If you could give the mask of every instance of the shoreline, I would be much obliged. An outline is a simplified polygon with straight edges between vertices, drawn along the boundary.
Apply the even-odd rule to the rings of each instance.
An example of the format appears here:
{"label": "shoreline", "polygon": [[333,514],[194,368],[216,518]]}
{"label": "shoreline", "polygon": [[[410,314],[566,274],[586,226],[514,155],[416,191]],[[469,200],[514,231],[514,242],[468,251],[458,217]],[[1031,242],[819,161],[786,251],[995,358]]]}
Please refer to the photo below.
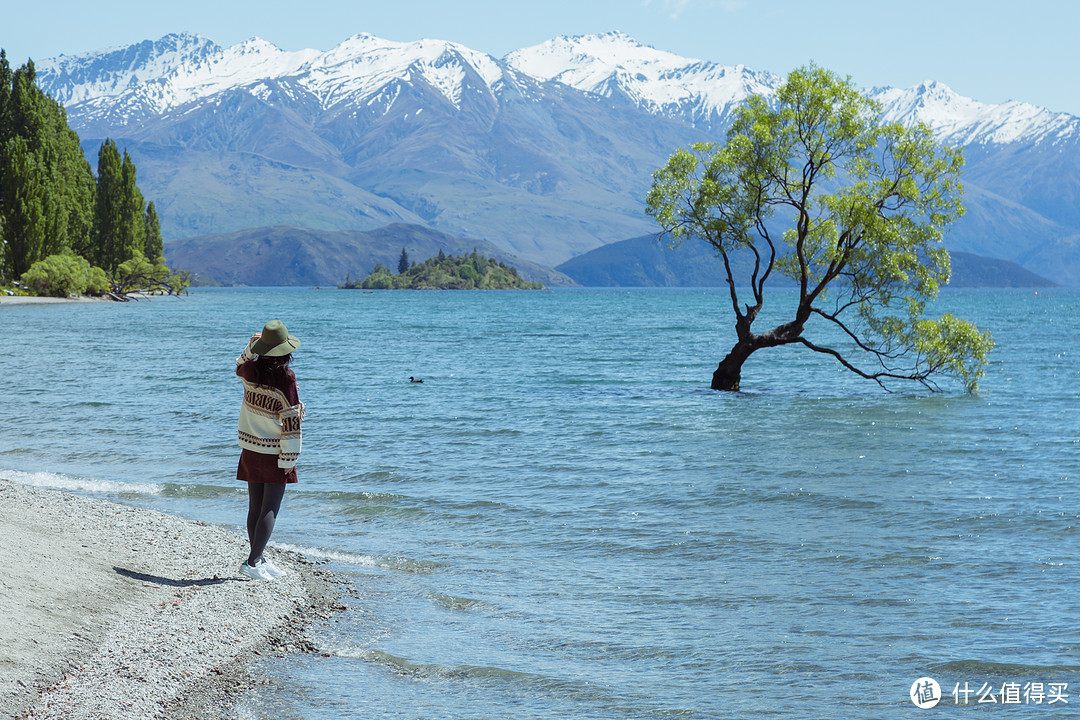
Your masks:
{"label": "shoreline", "polygon": [[75,297],[70,297],[62,298],[42,296],[21,296],[19,295],[11,296],[0,294],[0,306],[7,305],[27,305],[50,304],[85,303],[104,302],[110,302],[114,300],[107,296],[95,297],[82,295]]}
{"label": "shoreline", "polygon": [[20,305],[63,304],[137,301],[159,297],[169,297],[165,293],[158,293],[131,292],[122,297],[108,294],[98,296],[84,295],[70,296],[61,298],[48,296],[18,295],[10,296],[0,292],[0,306],[7,305]]}
{"label": "shoreline", "polygon": [[260,655],[314,652],[306,630],[342,609],[343,581],[298,554],[270,548],[268,554],[290,574],[273,582],[251,581],[237,571],[247,551],[246,539],[223,528],[158,512],[28,485],[0,476],[0,548],[8,561],[0,580],[0,602],[6,610],[0,617],[0,716],[33,719],[161,718],[180,720],[231,716],[241,693],[262,682],[249,667]]}

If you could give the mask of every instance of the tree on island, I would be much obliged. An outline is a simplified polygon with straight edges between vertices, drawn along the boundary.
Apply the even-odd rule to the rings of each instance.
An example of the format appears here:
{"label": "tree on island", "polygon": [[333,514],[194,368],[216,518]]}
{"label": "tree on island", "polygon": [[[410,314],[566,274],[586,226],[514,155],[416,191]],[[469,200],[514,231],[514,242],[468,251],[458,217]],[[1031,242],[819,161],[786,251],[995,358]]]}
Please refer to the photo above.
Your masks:
{"label": "tree on island", "polygon": [[518,274],[516,269],[492,258],[484,258],[475,249],[470,255],[456,256],[447,256],[441,249],[437,257],[430,258],[419,264],[406,265],[405,270],[395,275],[383,264],[377,263],[370,274],[362,280],[352,280],[350,276],[338,288],[371,290],[394,289],[481,289],[543,289],[543,284],[523,280]]}
{"label": "tree on island", "polygon": [[[964,213],[959,175],[963,162],[960,150],[938,145],[924,123],[908,128],[882,121],[880,105],[859,92],[851,81],[812,64],[791,72],[771,104],[759,96],[750,97],[737,111],[724,143],[703,143],[675,152],[666,165],[655,172],[646,205],[673,247],[689,236],[709,242],[725,266],[737,341],[712,375],[713,390],[739,390],[743,363],[759,349],[795,344],[832,357],[850,371],[885,386],[888,380],[911,380],[938,391],[935,375],[957,377],[970,393],[976,391],[993,341],[971,323],[947,314],[936,320],[923,317],[926,305],[950,277],[950,258],[941,241],[944,231]],[[752,327],[766,301],[766,283],[774,270],[797,282],[798,299],[790,320],[758,334]],[[832,326],[843,340],[835,347],[816,343],[803,335],[812,320],[814,332]],[[782,223],[788,228],[779,236],[774,228]],[[747,277],[735,271],[740,265],[749,269]]]}
{"label": "tree on island", "polygon": [[410,266],[408,255],[405,248],[403,247],[399,258],[398,267],[398,274],[402,274],[407,272]]}

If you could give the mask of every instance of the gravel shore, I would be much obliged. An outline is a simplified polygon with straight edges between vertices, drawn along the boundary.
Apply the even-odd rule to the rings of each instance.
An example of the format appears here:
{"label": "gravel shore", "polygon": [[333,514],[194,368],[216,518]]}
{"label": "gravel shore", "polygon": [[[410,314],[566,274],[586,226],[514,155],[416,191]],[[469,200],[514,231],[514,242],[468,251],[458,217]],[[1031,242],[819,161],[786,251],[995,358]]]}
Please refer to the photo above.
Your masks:
{"label": "gravel shore", "polygon": [[248,664],[260,654],[314,651],[306,633],[310,623],[344,607],[338,599],[343,586],[330,574],[298,555],[272,550],[268,554],[290,574],[273,582],[249,581],[237,571],[247,552],[246,539],[222,528],[146,510],[19,484],[0,477],[0,550],[6,562],[0,577],[0,717],[66,720],[144,718],[183,719],[231,717],[235,699],[258,680],[247,673]]}
{"label": "gravel shore", "polygon": [[5,305],[51,304],[86,302],[103,302],[112,301],[112,298],[106,297],[97,297],[83,296],[62,298],[35,296],[9,296],[0,294],[0,306]]}

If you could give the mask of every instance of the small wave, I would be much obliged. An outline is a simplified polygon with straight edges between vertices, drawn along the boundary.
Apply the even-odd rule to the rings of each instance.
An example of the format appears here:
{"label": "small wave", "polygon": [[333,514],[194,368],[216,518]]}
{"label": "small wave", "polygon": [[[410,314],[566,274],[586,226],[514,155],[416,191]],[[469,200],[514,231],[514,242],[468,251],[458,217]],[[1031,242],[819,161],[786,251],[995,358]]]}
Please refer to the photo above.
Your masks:
{"label": "small wave", "polygon": [[468,611],[483,604],[480,600],[458,597],[447,594],[436,592],[432,592],[429,596],[438,604],[447,609],[455,611]]}
{"label": "small wave", "polygon": [[345,551],[304,546],[293,545],[295,544],[271,542],[269,546],[286,551],[298,553],[309,557],[365,567],[375,567],[403,572],[422,574],[433,572],[439,567],[438,563],[398,557],[380,557]]}
{"label": "small wave", "polygon": [[567,699],[578,698],[596,704],[609,704],[616,700],[609,690],[601,685],[577,679],[563,678],[539,673],[514,670],[497,666],[475,665],[446,665],[416,662],[381,650],[346,644],[330,648],[325,651],[337,657],[350,658],[381,665],[392,672],[420,680],[450,680],[506,683],[514,687],[516,692],[527,691],[542,693],[546,697],[555,696]]}
{"label": "small wave", "polygon": [[799,505],[805,504],[814,507],[844,510],[875,510],[882,507],[883,503],[879,501],[832,495],[827,493],[819,493],[801,490],[786,492],[761,497],[759,501],[768,502],[787,502]]}
{"label": "small wave", "polygon": [[496,678],[516,680],[533,678],[532,674],[491,666],[446,666],[430,663],[418,663],[380,650],[346,645],[329,649],[330,654],[340,657],[359,659],[383,665],[395,672],[419,678]]}
{"label": "small wave", "polygon": [[136,495],[161,495],[165,486],[155,483],[131,483],[78,477],[69,475],[45,472],[0,471],[0,477],[24,485],[75,492],[83,492]]}
{"label": "small wave", "polygon": [[[351,482],[374,481],[397,480],[403,479],[396,470],[375,470],[351,475],[347,477],[342,478],[342,482],[346,483]],[[344,491],[329,491],[332,492],[346,492]]]}
{"label": "small wave", "polygon": [[410,573],[425,574],[435,572],[441,565],[435,562],[418,560],[410,558],[400,557],[389,557],[377,557],[378,566],[387,569]]}
{"label": "small wave", "polygon": [[340,551],[309,547],[271,541],[268,546],[286,551],[298,553],[309,557],[362,566],[374,567],[378,566],[377,560],[372,556]]}
{"label": "small wave", "polygon": [[247,494],[247,487],[225,486],[198,484],[186,484],[168,483],[163,486],[162,494],[167,497],[203,499],[211,499],[243,494]]}
{"label": "small wave", "polygon": [[388,516],[404,518],[422,516],[429,514],[419,508],[401,507],[396,507],[388,505],[370,504],[343,505],[337,512],[342,516],[364,518],[378,516]]}
{"label": "small wave", "polygon": [[972,677],[995,676],[1004,676],[1020,678],[1068,676],[1074,676],[1080,672],[1080,666],[1068,665],[1036,665],[996,662],[988,662],[976,660],[961,660],[946,662],[930,666],[931,671],[939,673],[952,673]]}
{"label": "small wave", "polygon": [[321,501],[328,500],[341,503],[408,500],[408,496],[396,493],[380,492],[325,490],[301,490],[294,494],[307,496],[309,495]]}

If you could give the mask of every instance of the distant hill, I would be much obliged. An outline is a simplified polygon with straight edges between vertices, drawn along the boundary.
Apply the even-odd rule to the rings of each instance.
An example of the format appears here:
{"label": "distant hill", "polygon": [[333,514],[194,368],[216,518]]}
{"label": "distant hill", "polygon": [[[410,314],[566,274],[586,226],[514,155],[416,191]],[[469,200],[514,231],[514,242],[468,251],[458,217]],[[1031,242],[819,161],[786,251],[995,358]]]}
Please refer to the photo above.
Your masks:
{"label": "distant hill", "polygon": [[[706,243],[698,241],[686,241],[674,251],[656,240],[654,235],[647,235],[602,246],[559,265],[556,269],[583,286],[674,287],[712,287],[726,284],[723,265]],[[952,251],[952,273],[951,287],[1051,287],[1054,283],[1011,262],[988,258],[964,252]],[[740,274],[748,277],[749,258],[740,258]],[[777,283],[789,283],[785,278],[777,278]]]}
{"label": "distant hill", "polygon": [[286,226],[255,228],[232,233],[194,237],[167,243],[164,250],[170,267],[186,270],[225,285],[272,286],[337,285],[349,277],[365,277],[378,263],[395,268],[403,247],[417,262],[442,253],[453,255],[470,253],[474,250],[517,268],[523,278],[550,286],[572,285],[573,281],[553,269],[516,258],[486,241],[457,238],[422,226],[398,223],[370,231],[328,231]]}

